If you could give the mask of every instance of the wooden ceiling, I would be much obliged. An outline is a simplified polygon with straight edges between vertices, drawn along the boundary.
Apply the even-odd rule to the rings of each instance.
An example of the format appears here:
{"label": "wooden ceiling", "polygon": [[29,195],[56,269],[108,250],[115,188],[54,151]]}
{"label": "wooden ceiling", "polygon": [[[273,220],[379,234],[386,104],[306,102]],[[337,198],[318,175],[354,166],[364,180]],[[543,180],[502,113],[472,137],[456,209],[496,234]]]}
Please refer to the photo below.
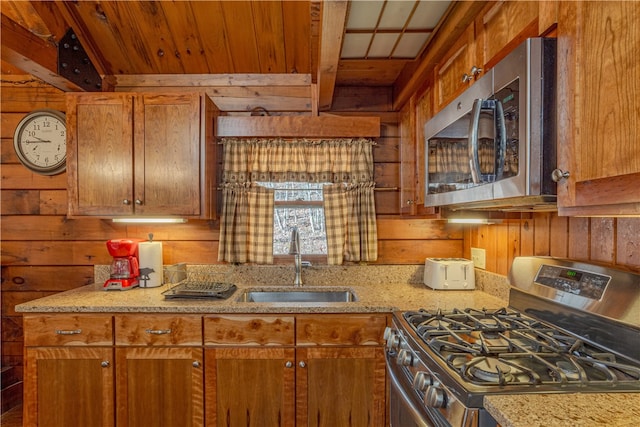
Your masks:
{"label": "wooden ceiling", "polygon": [[[418,84],[414,71],[427,68],[423,62],[435,57],[426,50],[416,59],[339,60],[350,0],[192,1],[4,1],[0,2],[2,17],[2,74],[24,71],[66,91],[84,90],[58,72],[58,46],[68,30],[72,29],[102,80],[102,90],[205,90],[222,111],[249,112],[258,107],[274,112],[318,113],[331,110],[336,86],[388,88],[397,94],[405,94]],[[444,15],[448,19],[455,19],[454,31],[469,22],[481,2],[455,2]],[[446,48],[446,43],[441,43],[440,49]]]}

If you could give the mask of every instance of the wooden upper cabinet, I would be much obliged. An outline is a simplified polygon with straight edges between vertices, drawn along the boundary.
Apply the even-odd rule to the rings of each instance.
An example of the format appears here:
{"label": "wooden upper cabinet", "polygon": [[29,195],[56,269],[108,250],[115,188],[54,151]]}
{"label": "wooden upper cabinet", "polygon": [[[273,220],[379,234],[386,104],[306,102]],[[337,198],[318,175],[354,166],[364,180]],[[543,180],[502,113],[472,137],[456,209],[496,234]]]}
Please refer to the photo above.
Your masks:
{"label": "wooden upper cabinet", "polygon": [[472,23],[450,49],[447,55],[439,61],[434,70],[435,76],[435,102],[436,112],[444,107],[472,84],[474,80],[482,75],[481,64],[476,60],[475,37],[474,24]]}
{"label": "wooden upper cabinet", "polygon": [[539,13],[540,3],[546,2],[530,1],[500,1],[498,2],[488,2],[476,19],[475,23],[477,36],[476,46],[478,62],[483,69],[489,69],[527,38],[539,36],[542,32],[539,27]]}
{"label": "wooden upper cabinet", "polygon": [[560,6],[558,28],[558,119],[559,169],[569,175],[558,184],[558,207],[560,215],[596,214],[601,215],[640,214],[640,138],[640,71],[637,54],[640,49],[640,3],[623,1],[610,2],[562,2]]}
{"label": "wooden upper cabinet", "polygon": [[178,94],[85,93],[67,95],[69,210],[70,217],[86,215],[104,217],[135,215],[173,215],[196,218],[215,218],[215,182],[216,148],[213,134],[217,109],[207,96],[199,94]]}

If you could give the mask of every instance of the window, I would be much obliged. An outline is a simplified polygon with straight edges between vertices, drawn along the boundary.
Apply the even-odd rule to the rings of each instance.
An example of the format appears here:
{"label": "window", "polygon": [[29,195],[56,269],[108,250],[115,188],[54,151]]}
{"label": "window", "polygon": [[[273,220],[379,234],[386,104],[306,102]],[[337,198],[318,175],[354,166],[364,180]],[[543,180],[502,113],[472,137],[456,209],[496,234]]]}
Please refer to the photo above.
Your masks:
{"label": "window", "polygon": [[298,227],[302,253],[306,255],[327,255],[327,240],[325,224],[322,183],[290,182],[258,182],[257,184],[275,190],[274,199],[273,244],[273,256],[288,255],[291,237],[291,231],[293,227]]}

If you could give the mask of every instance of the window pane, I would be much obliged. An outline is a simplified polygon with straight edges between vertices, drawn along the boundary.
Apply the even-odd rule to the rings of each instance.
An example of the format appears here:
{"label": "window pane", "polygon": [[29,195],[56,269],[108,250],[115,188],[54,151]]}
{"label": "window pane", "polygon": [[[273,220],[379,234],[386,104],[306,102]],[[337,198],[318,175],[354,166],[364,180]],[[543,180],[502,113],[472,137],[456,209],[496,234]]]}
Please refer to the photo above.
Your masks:
{"label": "window pane", "polygon": [[274,210],[274,230],[273,247],[274,255],[288,255],[291,239],[291,232],[294,226],[298,227],[302,254],[314,254],[327,255],[327,249],[324,210],[321,206],[315,207],[304,207],[276,206]]}

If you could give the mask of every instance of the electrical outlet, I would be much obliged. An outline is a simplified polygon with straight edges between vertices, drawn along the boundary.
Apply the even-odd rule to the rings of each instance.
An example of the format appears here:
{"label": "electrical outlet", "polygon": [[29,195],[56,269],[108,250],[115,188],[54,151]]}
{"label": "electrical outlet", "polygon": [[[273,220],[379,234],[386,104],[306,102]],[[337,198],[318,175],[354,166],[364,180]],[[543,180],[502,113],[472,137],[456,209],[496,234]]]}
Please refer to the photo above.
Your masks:
{"label": "electrical outlet", "polygon": [[471,248],[471,258],[473,262],[475,267],[482,269],[486,269],[486,253],[485,249],[479,248]]}

